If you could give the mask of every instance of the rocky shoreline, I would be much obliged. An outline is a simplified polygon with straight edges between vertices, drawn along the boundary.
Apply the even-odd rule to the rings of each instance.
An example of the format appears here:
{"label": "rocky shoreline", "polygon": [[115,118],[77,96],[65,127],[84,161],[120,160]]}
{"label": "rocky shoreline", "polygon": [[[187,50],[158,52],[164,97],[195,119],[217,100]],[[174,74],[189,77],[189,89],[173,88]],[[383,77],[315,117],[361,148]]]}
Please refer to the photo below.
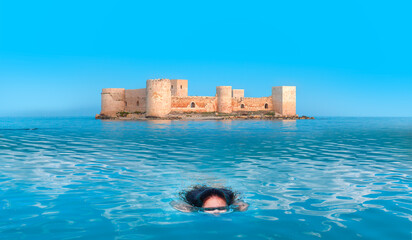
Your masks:
{"label": "rocky shoreline", "polygon": [[313,117],[293,115],[295,116],[283,116],[279,114],[272,112],[236,112],[228,114],[212,112],[204,113],[186,112],[188,113],[175,113],[173,112],[164,117],[146,117],[145,113],[141,112],[130,113],[126,112],[120,112],[113,116],[109,116],[97,114],[95,117],[96,119],[119,120],[285,120],[316,119]]}

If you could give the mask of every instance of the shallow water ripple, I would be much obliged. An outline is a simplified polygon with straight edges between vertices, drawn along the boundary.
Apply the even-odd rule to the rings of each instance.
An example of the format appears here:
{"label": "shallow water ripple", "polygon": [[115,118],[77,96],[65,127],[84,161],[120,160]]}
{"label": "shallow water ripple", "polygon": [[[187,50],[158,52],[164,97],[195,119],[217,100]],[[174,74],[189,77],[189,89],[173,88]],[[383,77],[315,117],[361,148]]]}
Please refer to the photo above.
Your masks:
{"label": "shallow water ripple", "polygon": [[[17,118],[2,118],[0,122],[0,237],[6,239],[61,239],[84,238],[107,239],[180,239],[185,238],[208,239],[320,239],[412,239],[412,119],[378,118],[323,118],[312,121],[219,121],[186,122],[170,121],[137,122],[103,121],[85,118],[36,119]],[[168,203],[177,199],[179,191],[197,183],[229,186],[241,193],[243,200],[250,204],[249,211],[224,214],[218,217],[205,214],[191,214],[176,212]],[[35,129],[31,130],[11,131],[7,129]]]}

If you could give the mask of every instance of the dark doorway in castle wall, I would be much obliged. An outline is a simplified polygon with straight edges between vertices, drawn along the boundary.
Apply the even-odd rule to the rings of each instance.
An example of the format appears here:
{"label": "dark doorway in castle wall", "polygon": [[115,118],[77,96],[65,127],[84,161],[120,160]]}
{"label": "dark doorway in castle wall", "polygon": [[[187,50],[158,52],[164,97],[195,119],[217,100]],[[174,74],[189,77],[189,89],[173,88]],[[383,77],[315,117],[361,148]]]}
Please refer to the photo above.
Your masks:
{"label": "dark doorway in castle wall", "polygon": [[194,102],[191,103],[191,108],[195,108],[195,106],[196,106]]}
{"label": "dark doorway in castle wall", "polygon": [[139,100],[136,102],[137,107],[138,106],[140,105]]}
{"label": "dark doorway in castle wall", "polygon": [[240,106],[242,109],[246,107],[245,106],[244,104],[240,104],[242,105]]}
{"label": "dark doorway in castle wall", "polygon": [[267,109],[268,109],[268,105],[269,104],[265,103],[264,108]]}

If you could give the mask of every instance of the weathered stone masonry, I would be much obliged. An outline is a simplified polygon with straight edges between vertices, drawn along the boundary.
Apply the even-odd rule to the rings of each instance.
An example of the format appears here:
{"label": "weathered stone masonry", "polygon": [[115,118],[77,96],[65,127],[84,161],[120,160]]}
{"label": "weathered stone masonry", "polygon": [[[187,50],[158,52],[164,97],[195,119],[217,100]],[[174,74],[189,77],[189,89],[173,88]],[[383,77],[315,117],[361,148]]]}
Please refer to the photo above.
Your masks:
{"label": "weathered stone masonry", "polygon": [[246,111],[271,111],[286,116],[292,116],[296,115],[296,86],[284,86],[272,87],[272,96],[256,98],[244,97],[244,89],[234,89],[230,86],[220,86],[216,87],[216,96],[188,96],[188,81],[181,79],[151,79],[146,81],[146,88],[138,89],[110,88],[106,88],[102,90],[101,103],[101,115],[115,117],[119,112],[140,113],[145,112],[146,116],[151,117],[164,117],[172,112],[176,113],[193,112],[209,112],[228,113]]}

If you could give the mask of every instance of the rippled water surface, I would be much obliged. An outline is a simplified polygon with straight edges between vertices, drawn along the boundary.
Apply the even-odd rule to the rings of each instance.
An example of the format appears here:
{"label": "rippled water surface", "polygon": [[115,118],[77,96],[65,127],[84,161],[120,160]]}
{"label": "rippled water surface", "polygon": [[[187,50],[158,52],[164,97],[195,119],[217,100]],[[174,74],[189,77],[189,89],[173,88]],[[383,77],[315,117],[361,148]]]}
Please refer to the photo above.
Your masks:
{"label": "rippled water surface", "polygon": [[[0,239],[386,239],[411,239],[412,225],[412,118],[322,118],[314,120],[282,121],[103,121],[90,118],[0,118]],[[243,193],[243,200],[250,204],[249,211],[217,215],[177,212],[168,203],[176,199],[179,191],[197,183],[228,186]]]}

